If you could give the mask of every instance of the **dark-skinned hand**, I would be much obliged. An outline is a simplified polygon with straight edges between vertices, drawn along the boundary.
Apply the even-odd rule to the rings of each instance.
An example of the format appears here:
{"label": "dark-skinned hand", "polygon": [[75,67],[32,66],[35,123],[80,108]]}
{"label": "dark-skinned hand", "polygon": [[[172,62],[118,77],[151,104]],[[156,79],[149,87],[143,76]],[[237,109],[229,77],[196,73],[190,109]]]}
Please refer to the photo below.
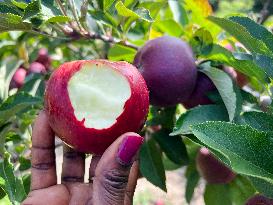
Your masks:
{"label": "dark-skinned hand", "polygon": [[84,154],[76,151],[64,144],[61,184],[57,184],[57,179],[55,159],[55,135],[48,123],[48,118],[42,110],[34,124],[32,140],[31,179],[31,190],[27,198],[21,205],[128,205],[132,204],[133,196],[137,181],[138,175],[138,163],[136,155],[143,141],[143,140],[137,133],[126,133],[121,136],[106,150],[102,156],[93,156],[89,170],[89,183],[84,183],[85,158]]}

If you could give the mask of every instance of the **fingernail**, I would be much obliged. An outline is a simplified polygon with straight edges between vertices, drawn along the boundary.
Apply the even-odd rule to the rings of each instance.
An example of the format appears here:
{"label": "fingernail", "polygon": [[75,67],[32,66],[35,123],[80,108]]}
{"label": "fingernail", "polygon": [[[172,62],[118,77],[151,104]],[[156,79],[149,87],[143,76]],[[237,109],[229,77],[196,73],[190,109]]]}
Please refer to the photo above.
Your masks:
{"label": "fingernail", "polygon": [[123,139],[122,143],[120,144],[119,149],[117,155],[118,162],[123,165],[126,166],[130,165],[132,162],[133,158],[136,154],[142,144],[144,140],[145,139],[140,136],[127,136],[127,137]]}

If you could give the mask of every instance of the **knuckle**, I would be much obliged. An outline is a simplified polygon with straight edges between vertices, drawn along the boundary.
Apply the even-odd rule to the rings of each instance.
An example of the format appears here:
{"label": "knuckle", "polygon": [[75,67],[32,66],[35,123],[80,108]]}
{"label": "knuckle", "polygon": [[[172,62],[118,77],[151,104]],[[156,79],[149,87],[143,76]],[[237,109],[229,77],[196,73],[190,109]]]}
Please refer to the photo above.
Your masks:
{"label": "knuckle", "polygon": [[51,162],[36,163],[34,163],[32,164],[32,168],[39,170],[48,170],[52,168],[55,168],[55,161],[53,161]]}
{"label": "knuckle", "polygon": [[84,178],[83,176],[62,176],[62,179],[60,179],[64,182],[83,182]]}
{"label": "knuckle", "polygon": [[105,197],[106,201],[113,202],[115,202],[115,204],[119,204],[117,202],[124,200],[125,192],[128,181],[128,177],[129,173],[127,170],[123,170],[113,169],[105,172],[99,178],[100,183],[104,189],[105,191]]}

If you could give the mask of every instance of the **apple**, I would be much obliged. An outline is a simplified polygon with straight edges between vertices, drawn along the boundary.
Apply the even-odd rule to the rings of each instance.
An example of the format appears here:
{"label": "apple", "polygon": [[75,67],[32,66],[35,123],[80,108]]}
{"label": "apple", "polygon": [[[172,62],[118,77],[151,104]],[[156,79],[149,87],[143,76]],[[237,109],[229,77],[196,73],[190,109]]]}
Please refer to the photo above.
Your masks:
{"label": "apple", "polygon": [[224,164],[220,161],[206,148],[201,148],[198,153],[197,156],[196,161],[197,165],[197,169],[200,174],[208,183],[213,184],[224,184],[228,183],[233,180],[236,176],[234,172]]}
{"label": "apple", "polygon": [[258,194],[254,196],[249,199],[248,200],[245,205],[273,205],[273,199],[270,199],[262,195]]}
{"label": "apple", "polygon": [[196,84],[193,92],[188,100],[183,103],[183,106],[187,109],[189,109],[199,105],[203,105],[212,104],[214,103],[208,98],[207,94],[209,93],[217,90],[215,86],[208,76],[203,73],[199,72],[197,78]]}
{"label": "apple", "polygon": [[51,64],[51,59],[48,53],[48,50],[45,48],[41,48],[38,53],[38,58],[37,56],[36,62],[38,62],[44,65],[46,69],[49,69]]}
{"label": "apple", "polygon": [[137,53],[134,60],[134,64],[139,70],[143,76],[150,92],[150,104],[158,106],[171,106],[186,101],[192,92],[196,83],[197,71],[193,52],[189,45],[185,42],[178,38],[168,36],[164,36],[148,41]]}
{"label": "apple", "polygon": [[27,72],[24,68],[21,67],[17,69],[14,74],[11,81],[10,86],[12,88],[19,88],[23,86],[24,82]]}
{"label": "apple", "polygon": [[29,71],[31,73],[40,73],[45,74],[47,72],[45,66],[42,64],[38,62],[34,62],[30,64]]}
{"label": "apple", "polygon": [[228,66],[227,68],[226,65],[223,69],[223,71],[224,71],[228,74],[229,74],[232,79],[236,82],[239,87],[243,87],[248,84],[249,80],[247,76],[244,74],[238,71],[237,71],[233,68]]}
{"label": "apple", "polygon": [[45,95],[45,109],[48,116],[50,125],[55,132],[63,141],[77,150],[83,152],[98,154],[102,154],[107,147],[118,137],[126,132],[138,132],[144,125],[149,108],[149,93],[144,79],[134,66],[126,62],[113,62],[105,60],[79,60],[65,63],[58,68],[51,76],[47,84]]}

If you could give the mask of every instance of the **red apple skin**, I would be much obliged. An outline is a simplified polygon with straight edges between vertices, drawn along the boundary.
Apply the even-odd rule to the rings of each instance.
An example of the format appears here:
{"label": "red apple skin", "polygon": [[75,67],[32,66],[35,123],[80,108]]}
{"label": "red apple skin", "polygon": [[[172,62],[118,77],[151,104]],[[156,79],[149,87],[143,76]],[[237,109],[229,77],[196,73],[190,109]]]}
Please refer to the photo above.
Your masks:
{"label": "red apple skin", "polygon": [[245,205],[273,205],[273,199],[270,199],[262,195],[258,194],[254,196],[249,199],[248,200]]}
{"label": "red apple skin", "polygon": [[[102,154],[109,145],[117,138],[126,132],[139,132],[143,125],[144,125],[149,108],[149,93],[145,82],[142,76],[134,66],[125,62],[112,62],[105,60],[92,60],[86,61],[83,60],[79,61],[75,61],[66,63],[60,66],[51,76],[48,82],[45,94],[45,109],[48,116],[50,125],[57,135],[65,142],[79,151],[84,152],[98,154]],[[74,111],[70,101],[67,87],[69,79],[79,70],[80,70],[82,65],[87,62],[93,64],[109,66],[122,74],[127,78],[131,88],[131,97],[126,102],[124,106],[124,112],[117,118],[117,122],[109,128],[103,129],[86,128],[83,121],[78,121],[74,115]]]}
{"label": "red apple skin", "polygon": [[224,164],[220,161],[206,148],[201,148],[198,153],[196,160],[197,165],[197,169],[202,177],[210,184],[224,184],[228,183],[233,180],[236,176],[234,172]]}
{"label": "red apple skin", "polygon": [[25,69],[20,67],[20,68],[17,69],[12,78],[10,85],[11,88],[21,88],[23,86],[24,82],[27,72]]}
{"label": "red apple skin", "polygon": [[168,36],[164,36],[148,41],[137,53],[133,63],[139,70],[143,76],[150,92],[150,103],[153,105],[165,107],[170,106],[186,101],[192,92],[195,86],[197,74],[197,71],[195,63],[194,55],[190,46],[185,42],[178,38]]}
{"label": "red apple skin", "polygon": [[213,102],[208,98],[207,94],[210,92],[216,91],[217,90],[215,86],[209,77],[208,77],[204,74],[200,72],[199,71],[195,87],[193,92],[187,101],[183,103],[183,106],[187,109],[188,109],[201,105],[213,104]]}
{"label": "red apple skin", "polygon": [[29,71],[31,73],[40,73],[45,74],[47,72],[45,66],[42,64],[38,62],[34,62],[30,64]]}

